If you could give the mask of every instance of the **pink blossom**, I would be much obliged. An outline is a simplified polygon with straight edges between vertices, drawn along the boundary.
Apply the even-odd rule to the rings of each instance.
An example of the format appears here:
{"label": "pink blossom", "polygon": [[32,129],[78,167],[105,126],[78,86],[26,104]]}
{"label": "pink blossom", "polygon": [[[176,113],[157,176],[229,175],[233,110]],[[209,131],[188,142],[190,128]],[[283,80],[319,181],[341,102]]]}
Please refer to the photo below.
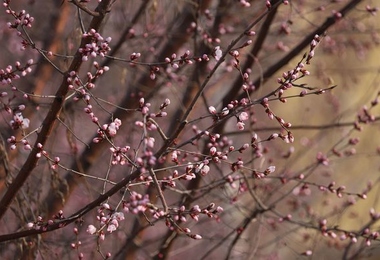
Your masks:
{"label": "pink blossom", "polygon": [[107,226],[107,230],[109,233],[113,233],[111,232],[116,231],[117,227],[115,224],[111,224]]}
{"label": "pink blossom", "polygon": [[240,112],[239,119],[240,121],[244,121],[248,120],[249,116],[248,113],[244,112],[242,112],[241,114]]}
{"label": "pink blossom", "polygon": [[219,61],[223,54],[222,53],[222,49],[221,51],[220,46],[216,46],[214,50],[214,55],[216,60]]}
{"label": "pink blossom", "polygon": [[237,122],[237,124],[236,124],[238,129],[240,130],[244,130],[244,128],[245,124],[242,122]]}
{"label": "pink blossom", "polygon": [[86,232],[92,235],[93,234],[97,231],[96,227],[93,225],[89,225],[87,228]]}

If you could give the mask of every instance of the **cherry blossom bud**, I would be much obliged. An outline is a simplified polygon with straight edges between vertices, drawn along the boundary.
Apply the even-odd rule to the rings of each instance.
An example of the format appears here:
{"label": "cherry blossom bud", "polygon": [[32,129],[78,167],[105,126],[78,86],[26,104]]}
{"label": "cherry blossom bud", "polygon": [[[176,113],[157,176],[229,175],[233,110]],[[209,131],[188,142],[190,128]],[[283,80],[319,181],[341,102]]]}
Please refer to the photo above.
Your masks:
{"label": "cherry blossom bud", "polygon": [[201,175],[203,176],[208,175],[206,174],[210,171],[210,167],[208,165],[204,165],[201,169]]}
{"label": "cherry blossom bud", "polygon": [[201,238],[203,237],[198,234],[194,235],[193,234],[192,238],[198,240],[203,239]]}
{"label": "cherry blossom bud", "polygon": [[275,139],[278,138],[279,135],[277,133],[273,133],[273,135],[272,133],[268,139],[269,140]]}
{"label": "cherry blossom bud", "polygon": [[229,113],[229,109],[225,107],[226,108],[223,108],[221,115],[224,116],[228,115]]}
{"label": "cherry blossom bud", "polygon": [[257,33],[254,31],[249,31],[245,34],[249,36],[253,36]]}
{"label": "cherry blossom bud", "polygon": [[29,230],[34,228],[34,224],[32,222],[28,222],[30,223],[27,223],[26,228],[29,229]]}
{"label": "cherry blossom bud", "polygon": [[103,208],[109,210],[110,208],[109,204],[107,203],[103,203],[102,206]]}
{"label": "cherry blossom bud", "polygon": [[148,147],[153,148],[154,147],[155,139],[152,137],[147,138],[145,139],[145,143]]}
{"label": "cherry blossom bud", "polygon": [[310,250],[308,250],[303,253],[301,254],[307,256],[311,256],[312,255],[312,251]]}
{"label": "cherry blossom bud", "polygon": [[212,114],[216,114],[216,110],[215,107],[211,106],[208,108],[210,113]]}

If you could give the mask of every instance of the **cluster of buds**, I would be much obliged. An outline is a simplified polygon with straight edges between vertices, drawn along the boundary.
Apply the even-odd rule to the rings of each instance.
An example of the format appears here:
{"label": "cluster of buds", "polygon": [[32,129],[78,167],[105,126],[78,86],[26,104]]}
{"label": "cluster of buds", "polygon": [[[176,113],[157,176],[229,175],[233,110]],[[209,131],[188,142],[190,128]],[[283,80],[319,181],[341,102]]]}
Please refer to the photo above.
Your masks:
{"label": "cluster of buds", "polygon": [[27,223],[26,227],[28,227],[26,228],[30,230],[33,229],[38,230],[43,229],[41,230],[47,229],[46,226],[47,226],[42,217],[40,216],[38,216],[36,221]]}
{"label": "cluster of buds", "polygon": [[[62,220],[65,218],[62,210],[59,210],[59,212],[53,216],[53,218],[46,221],[40,216],[38,216],[36,221],[27,223],[26,228],[30,230],[32,229],[37,230],[41,230],[46,231],[48,227],[48,226],[52,225],[58,221]],[[59,226],[63,226],[65,224],[63,224]]]}
{"label": "cluster of buds", "polygon": [[276,119],[279,124],[280,124],[282,128],[287,130],[287,134],[288,135],[278,134],[272,134],[272,136],[267,140],[271,140],[274,139],[278,137],[281,137],[285,142],[290,143],[294,142],[294,137],[291,132],[286,129],[290,128],[291,127],[291,123],[287,122],[282,118],[278,116],[275,115],[269,107],[268,98],[264,98],[261,103],[261,105],[265,108],[265,112],[271,120]]}
{"label": "cluster of buds", "polygon": [[231,167],[230,167],[233,172],[234,172],[240,169],[244,166],[244,162],[243,162],[242,158],[239,157],[235,163],[234,161],[231,165]]}
{"label": "cluster of buds", "polygon": [[117,132],[122,124],[120,119],[116,118],[114,121],[109,124],[104,124],[102,127],[103,130],[111,137],[112,137],[116,136]]}
{"label": "cluster of buds", "polygon": [[151,66],[150,69],[150,76],[151,80],[155,80],[156,79],[156,75],[160,70],[160,68],[156,66]]}
{"label": "cluster of buds", "polygon": [[222,160],[224,161],[228,159],[227,154],[220,151],[217,151],[217,148],[214,146],[212,146],[209,151],[210,155],[211,156],[213,161],[217,163],[218,163]]}
{"label": "cluster of buds", "polygon": [[[85,85],[83,83],[78,76],[76,72],[77,71],[70,71],[66,80],[68,84],[68,88],[75,91],[75,95],[73,99],[75,101],[84,100],[90,107],[89,102],[91,98],[91,97],[86,88],[82,87]],[[90,76],[93,76],[88,74],[89,82],[87,85],[88,88],[92,88],[95,86],[91,83]],[[90,113],[89,112],[85,110],[86,113]]]}
{"label": "cluster of buds", "polygon": [[23,10],[19,12],[18,13],[10,9],[9,6],[9,1],[6,1],[3,5],[3,6],[8,8],[6,11],[9,14],[13,16],[15,20],[13,23],[9,22],[8,21],[7,25],[10,29],[14,29],[18,27],[18,26],[31,27],[34,20],[34,18],[24,10]]}
{"label": "cluster of buds", "polygon": [[131,149],[130,148],[129,146],[124,146],[126,147],[111,147],[110,150],[112,153],[112,165],[119,165],[117,164],[123,165],[127,162],[126,153],[127,152]]}
{"label": "cluster of buds", "polygon": [[349,239],[351,243],[357,243],[358,241],[358,237],[361,236],[365,238],[365,242],[367,246],[370,246],[372,240],[376,240],[379,236],[379,232],[375,231],[371,232],[369,228],[366,228],[360,233],[344,232],[340,235],[336,234],[333,229],[329,229],[327,226],[327,219],[323,219],[319,221],[319,228],[321,232],[324,236],[329,237],[335,239],[339,239],[342,241]]}
{"label": "cluster of buds", "polygon": [[320,42],[321,39],[319,35],[315,35],[313,40],[311,41],[310,45],[310,49],[306,59],[306,64],[310,64],[310,60],[313,58],[315,49]]}
{"label": "cluster of buds", "polygon": [[366,7],[366,11],[370,13],[372,15],[376,15],[379,10],[379,8],[377,7],[372,7],[368,5]]}
{"label": "cluster of buds", "polygon": [[261,103],[261,104],[265,109],[265,113],[268,115],[269,119],[273,120],[274,118],[274,114],[269,107],[268,98],[264,98]]}
{"label": "cluster of buds", "polygon": [[160,108],[160,112],[159,112],[154,115],[156,117],[163,117],[167,116],[167,112],[163,111],[170,105],[170,99],[166,98],[164,102],[160,105],[159,110]]}
{"label": "cluster of buds", "polygon": [[[297,66],[295,68],[286,72],[283,72],[282,77],[277,79],[277,82],[281,84],[280,90],[284,91],[288,89],[292,88],[293,84],[291,83],[298,79],[302,77],[310,75],[310,73],[307,69],[306,71],[305,64],[301,62],[297,64]],[[280,96],[284,93],[280,91],[279,90],[279,96],[282,97]]]}
{"label": "cluster of buds", "polygon": [[362,109],[362,113],[358,114],[357,119],[358,123],[368,124],[369,123],[374,122],[376,118],[374,117],[376,116],[372,115],[366,105]]}
{"label": "cluster of buds", "polygon": [[210,218],[214,218],[218,219],[218,214],[222,213],[223,212],[223,208],[219,206],[216,207],[215,203],[211,203],[206,207],[202,208],[201,209],[199,205],[195,205],[188,210],[186,210],[185,206],[180,206],[182,207],[173,209],[174,213],[173,214],[173,219],[176,221],[186,222],[187,220],[186,215],[190,216],[193,220],[198,221],[199,221],[199,217],[200,215],[204,215]]}
{"label": "cluster of buds", "polygon": [[252,171],[252,176],[255,178],[259,179],[264,178],[268,175],[274,172],[275,172],[276,168],[275,166],[269,166],[267,169],[262,172],[255,170]]}
{"label": "cluster of buds", "polygon": [[211,105],[208,109],[211,115],[212,113],[214,121],[216,121],[223,117],[227,116],[230,112],[230,109],[227,107],[223,108],[221,112],[217,112],[216,108],[212,106]]}
{"label": "cluster of buds", "polygon": [[318,152],[316,156],[316,158],[318,162],[319,163],[323,165],[328,166],[329,164],[329,160],[326,155],[325,156],[322,152]]}
{"label": "cluster of buds", "polygon": [[106,217],[102,217],[101,220],[101,225],[107,225],[107,230],[110,234],[111,233],[114,231],[116,231],[119,226],[119,221],[125,220],[124,219],[124,214],[121,212],[115,212]]}
{"label": "cluster of buds", "polygon": [[159,110],[158,112],[147,114],[149,113],[151,104],[149,103],[145,103],[145,99],[144,98],[140,98],[139,103],[139,107],[136,111],[141,111],[144,116],[146,116],[144,122],[140,121],[135,121],[135,125],[141,128],[145,128],[148,130],[152,131],[157,130],[158,126],[159,127],[157,123],[153,120],[153,118],[158,117],[166,117],[167,115],[166,109],[170,104],[170,99],[166,98],[164,102],[160,105]]}
{"label": "cluster of buds", "polygon": [[194,169],[195,168],[193,164],[189,162],[187,166],[186,165],[185,174],[182,178],[186,180],[191,180],[196,178],[196,175]]}
{"label": "cluster of buds", "polygon": [[187,64],[192,64],[194,58],[191,58],[190,55],[190,51],[188,50],[186,50],[184,54],[179,57],[179,59],[177,59],[177,54],[173,53],[170,57],[166,57],[165,60],[165,62],[171,65],[174,69],[178,69],[180,65]]}
{"label": "cluster of buds", "polygon": [[135,191],[131,191],[129,198],[125,201],[123,201],[123,209],[125,212],[129,212],[133,214],[144,213],[148,208],[148,204],[150,203],[149,196],[148,194],[143,195],[136,192]]}
{"label": "cluster of buds", "polygon": [[[334,181],[329,184],[330,185],[324,186],[320,185],[319,188],[320,191],[328,191],[337,195],[338,198],[342,198],[346,188],[347,187],[343,186],[335,187],[336,183]],[[353,202],[351,198],[349,204],[352,205],[354,204],[354,200]],[[362,194],[358,194],[359,198]]]}
{"label": "cluster of buds", "polygon": [[153,166],[157,163],[157,159],[154,155],[154,152],[151,150],[149,145],[154,145],[154,141],[153,143],[154,138],[149,138],[144,140],[144,141],[149,142],[151,142],[151,143],[146,146],[142,156],[136,158],[136,165],[139,166],[139,169],[141,173],[145,173],[147,168],[145,167],[149,166]]}
{"label": "cluster of buds", "polygon": [[52,170],[56,170],[58,168],[60,161],[60,157],[55,157],[52,163],[51,168]]}
{"label": "cluster of buds", "polygon": [[196,174],[201,174],[199,175],[204,176],[208,174],[210,170],[209,161],[206,159],[199,163],[194,163],[188,162],[188,163],[185,169],[185,173],[184,174],[180,176],[177,170],[174,171],[172,177],[171,175],[171,179],[181,177],[181,179],[187,180],[191,180],[196,178]]}
{"label": "cluster of buds", "polygon": [[378,231],[373,231],[371,232],[368,228],[364,230],[362,236],[363,236],[367,237],[365,239],[366,246],[371,246],[372,242],[372,241],[376,241],[379,236],[380,235]]}
{"label": "cluster of buds", "polygon": [[212,144],[216,144],[217,140],[219,140],[221,136],[219,135],[221,134],[215,133],[210,133],[209,131],[205,131],[204,133],[209,139],[209,140]]}
{"label": "cluster of buds", "polygon": [[137,53],[133,52],[130,56],[130,60],[133,61],[135,61],[141,57],[141,53]]}
{"label": "cluster of buds", "polygon": [[12,136],[8,138],[7,141],[9,145],[10,143],[10,148],[11,150],[15,150],[16,149],[17,141],[15,136]]}
{"label": "cluster of buds", "polygon": [[98,232],[96,227],[93,225],[89,225],[87,228],[87,233],[91,234],[91,235],[96,233],[97,231],[101,240],[104,240],[105,236],[103,231],[102,231],[104,227],[107,227],[107,231],[110,233],[116,231],[119,226],[119,222],[125,219],[123,214],[124,213],[113,210],[108,203],[103,203],[99,209],[98,208],[98,213],[97,220],[98,220],[101,227]]}
{"label": "cluster of buds", "polygon": [[4,69],[0,69],[0,80],[1,84],[11,84],[13,80],[16,80],[20,78],[20,76],[25,76],[31,72],[32,71],[31,66],[34,62],[33,59],[29,59],[25,65],[26,66],[21,66],[21,63],[17,61],[15,64],[15,68],[14,70],[13,66],[9,65]]}
{"label": "cluster of buds", "polygon": [[97,130],[97,138],[96,136],[93,140],[94,143],[98,143],[107,137],[115,137],[121,125],[122,124],[120,119],[116,118],[114,121],[109,124],[103,124],[101,128]]}
{"label": "cluster of buds", "polygon": [[199,175],[204,176],[208,174],[210,170],[210,167],[208,165],[209,161],[207,160],[205,160],[199,164],[196,165],[194,170],[196,174],[201,174]]}
{"label": "cluster of buds", "polygon": [[79,52],[82,56],[82,61],[87,61],[89,57],[90,56],[94,58],[98,56],[104,57],[109,50],[110,52],[109,42],[110,44],[111,38],[112,37],[108,37],[105,39],[97,32],[93,29],[91,29],[88,33],[84,33],[82,37],[88,39],[89,43],[85,44],[84,48],[79,48]]}
{"label": "cluster of buds", "polygon": [[107,66],[102,67],[97,63],[99,62],[94,61],[93,64],[96,70],[95,74],[94,75],[90,72],[87,72],[87,86],[86,84],[87,89],[93,89],[95,86],[93,82],[102,75],[109,70],[109,67]]}
{"label": "cluster of buds", "polygon": [[245,123],[243,122],[249,119],[249,114],[246,112],[241,112],[239,116],[237,117],[238,119],[238,121],[236,125],[239,130],[244,130]]}
{"label": "cluster of buds", "polygon": [[152,105],[150,103],[146,103],[144,98],[140,98],[139,103],[139,108],[137,110],[142,112],[143,115],[147,115],[149,111],[149,107]]}
{"label": "cluster of buds", "polygon": [[178,155],[182,152],[175,150],[174,150],[171,155],[171,161],[178,165],[179,164]]}

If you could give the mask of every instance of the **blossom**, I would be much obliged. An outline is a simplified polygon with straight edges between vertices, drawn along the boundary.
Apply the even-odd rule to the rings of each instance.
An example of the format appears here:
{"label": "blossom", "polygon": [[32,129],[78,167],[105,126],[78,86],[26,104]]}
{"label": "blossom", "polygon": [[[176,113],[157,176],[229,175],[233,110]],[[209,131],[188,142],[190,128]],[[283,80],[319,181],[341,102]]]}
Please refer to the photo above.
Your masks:
{"label": "blossom", "polygon": [[245,124],[242,122],[238,122],[237,124],[237,128],[240,130],[244,130],[244,128]]}
{"label": "blossom", "polygon": [[11,120],[10,124],[12,125],[13,129],[17,129],[20,128],[25,129],[29,127],[30,121],[29,119],[23,117],[21,113],[19,112],[14,114],[13,120]]}
{"label": "blossom", "polygon": [[117,229],[117,226],[114,224],[110,224],[109,226],[108,224],[107,230],[110,234],[111,233]]}
{"label": "blossom", "polygon": [[119,129],[121,125],[121,120],[117,118],[113,122],[108,125],[104,125],[103,128],[106,129],[109,135],[109,136],[114,137],[117,133],[117,132]]}
{"label": "blossom", "polygon": [[216,46],[214,50],[214,55],[216,60],[219,61],[222,56],[222,49],[221,51],[220,46]]}
{"label": "blossom", "polygon": [[269,166],[266,171],[269,173],[271,173],[275,172],[276,167],[274,166]]}
{"label": "blossom", "polygon": [[207,174],[210,170],[210,167],[208,165],[204,165],[201,169],[201,175],[203,175],[203,176]]}
{"label": "blossom", "polygon": [[242,112],[241,114],[240,112],[239,119],[240,121],[244,121],[248,120],[249,116],[247,112]]}
{"label": "blossom", "polygon": [[147,139],[146,137],[144,141],[145,143],[148,147],[153,148],[155,143],[155,138],[152,137],[148,137]]}
{"label": "blossom", "polygon": [[89,225],[87,228],[86,232],[92,235],[93,234],[96,232],[96,227],[93,225]]}
{"label": "blossom", "polygon": [[113,213],[111,217],[114,219],[118,219],[116,220],[120,221],[124,220],[124,213],[122,212],[117,212]]}

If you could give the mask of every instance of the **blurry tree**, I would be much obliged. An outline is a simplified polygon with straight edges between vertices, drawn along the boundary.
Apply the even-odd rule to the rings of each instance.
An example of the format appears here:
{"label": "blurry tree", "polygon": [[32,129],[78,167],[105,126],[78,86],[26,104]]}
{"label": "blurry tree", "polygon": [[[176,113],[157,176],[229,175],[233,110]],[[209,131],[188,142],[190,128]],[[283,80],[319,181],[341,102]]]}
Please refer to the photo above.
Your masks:
{"label": "blurry tree", "polygon": [[380,152],[378,99],[380,94],[379,35],[378,1],[342,0],[303,1],[193,0],[184,1],[158,0],[119,1],[115,0],[19,1],[3,0],[0,18],[1,29],[0,92],[1,113],[0,174],[0,254],[2,259],[156,259],[293,259],[312,257],[320,259],[356,259],[379,256],[380,180],[378,176]]}

